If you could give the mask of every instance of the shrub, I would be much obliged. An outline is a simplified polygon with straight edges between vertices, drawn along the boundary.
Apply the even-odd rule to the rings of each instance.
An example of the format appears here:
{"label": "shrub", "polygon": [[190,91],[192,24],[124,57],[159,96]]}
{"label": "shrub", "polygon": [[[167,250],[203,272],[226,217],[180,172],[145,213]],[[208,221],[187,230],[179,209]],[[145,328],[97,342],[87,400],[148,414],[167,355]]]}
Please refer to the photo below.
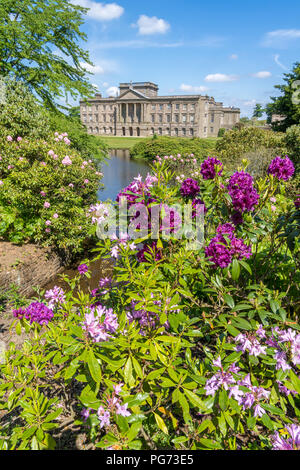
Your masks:
{"label": "shrub", "polygon": [[293,125],[287,129],[284,139],[286,145],[288,150],[289,155],[293,161],[296,166],[299,167],[300,163],[300,125]]}
{"label": "shrub", "polygon": [[220,137],[218,138],[223,137],[224,133],[225,135],[226,129],[224,128],[220,128],[218,132],[218,137]]}
{"label": "shrub", "polygon": [[108,149],[105,143],[100,139],[93,135],[89,135],[79,119],[75,117],[68,116],[60,112],[56,112],[48,110],[40,105],[32,94],[24,84],[7,78],[3,81],[4,99],[0,101],[0,132],[4,135],[11,135],[14,139],[18,137],[49,140],[55,132],[63,133],[67,133],[71,141],[71,147],[79,152],[84,159],[92,159],[97,165],[107,154]]}
{"label": "shrub", "polygon": [[202,159],[215,151],[215,142],[212,140],[196,138],[191,139],[185,138],[179,138],[164,136],[165,137],[148,138],[143,140],[135,145],[130,151],[131,156],[135,158],[143,158],[151,161],[158,155],[162,156],[169,155],[177,156],[179,154],[183,155],[194,154],[198,157],[196,158]]}
{"label": "shrub", "polygon": [[2,100],[0,100],[0,133],[3,135],[10,135],[14,138],[20,136],[24,138],[28,137],[33,138],[47,138],[50,133],[50,125],[47,111],[38,104],[35,98],[30,92],[26,86],[20,82],[6,78],[2,82],[4,94]]}
{"label": "shrub", "polygon": [[62,113],[57,113],[51,112],[49,115],[49,121],[50,127],[53,133],[56,132],[62,133],[67,132],[72,144],[72,148],[76,149],[84,159],[92,159],[97,166],[108,154],[108,146],[98,137],[88,134],[86,128],[79,119],[66,116]]}
{"label": "shrub", "polygon": [[277,133],[253,127],[245,127],[238,130],[231,130],[225,133],[222,139],[217,142],[216,147],[217,152],[226,165],[232,169],[237,168],[237,167],[248,152],[264,151],[264,149],[269,149],[271,158],[277,155],[284,155],[288,152],[284,140],[284,134]]}
{"label": "shrub", "polygon": [[18,137],[15,141],[10,135],[0,137],[0,237],[5,240],[17,243],[32,241],[65,249],[72,249],[74,253],[80,250],[84,241],[90,232],[86,214],[87,209],[95,201],[101,173],[97,172],[91,160],[86,162],[77,152],[70,148],[70,142],[66,134],[62,135],[57,134],[55,138],[48,142],[43,140],[29,140]]}
{"label": "shrub", "polygon": [[[298,313],[295,307],[299,292],[299,272],[297,268],[299,210],[286,195],[282,172],[275,172],[255,181],[245,170],[229,174],[222,163],[215,168],[211,158],[201,169],[204,176],[175,186],[171,185],[172,176],[165,161],[155,163],[155,174],[142,181],[138,176],[122,193],[130,203],[141,200],[150,212],[154,202],[171,205],[187,203],[195,197],[203,199],[207,210],[205,217],[205,244],[191,252],[188,247],[190,240],[172,235],[167,239],[151,240],[151,236],[134,241],[123,235],[121,239],[112,238],[99,242],[97,258],[115,261],[111,275],[97,280],[98,286],[90,293],[85,293],[77,286],[91,275],[86,262],[78,267],[78,276],[68,282],[69,287],[65,292],[56,287],[14,311],[16,332],[34,333],[20,351],[12,344],[6,354],[6,363],[1,365],[0,406],[2,412],[0,449],[53,449],[64,431],[62,425],[70,415],[85,438],[85,445],[95,449],[126,450],[133,449],[224,450],[299,449],[299,366],[300,362]],[[19,415],[17,425],[11,422],[12,413]],[[282,161],[281,168],[290,166],[290,161]],[[237,205],[240,209],[240,218],[235,217]]]}

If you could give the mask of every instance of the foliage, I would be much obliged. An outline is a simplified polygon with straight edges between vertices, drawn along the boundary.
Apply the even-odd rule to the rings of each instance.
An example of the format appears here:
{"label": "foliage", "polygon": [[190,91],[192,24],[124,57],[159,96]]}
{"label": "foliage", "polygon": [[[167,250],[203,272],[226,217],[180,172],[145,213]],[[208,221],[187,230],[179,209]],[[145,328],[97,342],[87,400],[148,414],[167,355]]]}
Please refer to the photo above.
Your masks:
{"label": "foliage", "polygon": [[297,168],[300,164],[300,125],[294,125],[290,127],[286,130],[286,131],[284,139],[290,156]]}
{"label": "foliage", "polygon": [[104,141],[98,137],[88,134],[85,126],[76,117],[66,116],[65,114],[57,112],[51,112],[49,116],[50,127],[52,131],[62,133],[67,132],[72,144],[72,148],[76,149],[84,159],[92,159],[95,164],[99,163],[107,156],[108,148]]}
{"label": "foliage", "polygon": [[38,104],[35,97],[24,84],[15,80],[5,79],[3,82],[5,92],[3,102],[0,101],[0,132],[4,135],[10,135],[15,139],[18,137],[49,140],[55,132],[63,133],[67,133],[71,141],[71,147],[79,151],[82,157],[86,159],[92,159],[97,165],[107,154],[107,146],[102,140],[93,135],[89,135],[78,117],[74,108],[69,109],[69,116],[59,111],[50,111]]}
{"label": "foliage", "polygon": [[64,249],[71,249],[75,252],[81,249],[84,241],[90,233],[86,212],[91,204],[95,201],[101,175],[94,166],[91,160],[85,161],[77,152],[70,148],[70,142],[66,134],[57,135],[48,142],[43,140],[27,140],[20,137],[15,140],[10,136],[1,136],[0,144],[0,238],[15,243],[21,243],[32,241],[54,246]]}
{"label": "foliage", "polygon": [[130,151],[131,156],[135,158],[142,158],[153,161],[154,158],[158,155],[162,156],[167,155],[172,155],[177,156],[177,154],[185,155],[190,154],[195,154],[200,159],[202,159],[215,151],[215,141],[207,139],[195,138],[192,139],[171,137],[163,136],[165,137],[148,138],[144,139],[133,147]]}
{"label": "foliage", "polygon": [[272,113],[273,114],[278,114],[286,118],[282,121],[272,123],[273,130],[283,132],[292,125],[299,125],[300,121],[300,101],[299,97],[300,83],[300,63],[296,62],[293,67],[292,71],[289,73],[284,73],[284,77],[283,80],[285,84],[275,86],[276,89],[280,91],[281,95],[276,97],[271,97],[271,102],[266,107],[266,113],[268,117],[268,122],[271,123]]}
{"label": "foliage", "polygon": [[[190,251],[187,237],[162,237],[152,245],[151,234],[139,240],[109,238],[98,243],[97,258],[110,260],[115,257],[112,277],[99,280],[99,288],[85,294],[79,286],[80,280],[88,280],[91,275],[85,263],[79,267],[77,276],[72,279],[64,278],[70,288],[64,292],[57,288],[42,294],[36,300],[52,309],[54,316],[48,324],[30,323],[25,309],[14,311],[16,332],[31,332],[31,337],[19,351],[12,344],[6,354],[6,363],[1,366],[0,407],[4,414],[1,424],[2,449],[55,449],[55,439],[70,417],[85,435],[91,448],[122,450],[134,449],[251,450],[276,448],[280,444],[277,433],[285,440],[291,425],[296,427],[299,419],[299,333],[297,301],[299,297],[299,272],[297,268],[299,249],[299,211],[285,194],[285,183],[269,175],[254,182],[244,171],[231,176],[221,164],[212,179],[197,178],[193,185],[185,185],[184,199],[180,186],[171,184],[173,176],[164,160],[154,165],[154,176],[143,183],[137,178],[131,188],[136,187],[134,201],[143,202],[150,211],[153,200],[170,205],[187,203],[189,191],[199,191],[206,207],[205,222],[206,246]],[[251,257],[233,256],[227,267],[217,267],[206,254],[210,240],[216,233],[223,234],[224,247],[237,238],[251,248]],[[243,221],[234,226],[230,224],[234,208],[227,186],[233,185],[238,177],[255,189],[260,197],[254,209],[243,213]],[[144,252],[143,262],[140,253],[142,242],[156,248]],[[127,195],[128,202],[134,197],[131,190]]]}
{"label": "foliage", "polygon": [[0,48],[2,52],[0,60],[0,75],[5,76],[11,76],[27,84],[29,88],[37,94],[47,106],[58,106],[58,100],[69,94],[75,99],[78,95],[89,96],[92,92],[92,87],[86,78],[86,71],[82,63],[91,64],[88,53],[80,47],[79,42],[86,39],[86,35],[80,30],[83,21],[82,16],[87,10],[64,0],[2,0],[0,7]]}
{"label": "foliage", "polygon": [[253,118],[258,118],[262,117],[265,111],[265,110],[262,106],[262,105],[257,103],[255,106],[254,110],[253,111]]}
{"label": "foliage", "polygon": [[218,136],[219,138],[224,136],[222,135],[224,135],[226,131],[225,128],[220,128],[218,132]]}
{"label": "foliage", "polygon": [[274,157],[277,155],[285,155],[287,152],[286,146],[283,138],[283,134],[276,133],[269,131],[252,127],[245,127],[239,130],[236,129],[227,131],[223,138],[218,141],[216,145],[216,149],[218,154],[228,167],[235,168],[240,165],[243,158],[246,158],[247,153],[250,152],[265,151],[265,149],[270,150],[270,158]]}
{"label": "foliage", "polygon": [[0,100],[0,131],[1,135],[10,135],[14,138],[20,136],[24,138],[47,138],[50,133],[50,125],[47,113],[47,111],[38,104],[34,96],[24,84],[7,78],[0,83],[0,86],[2,83],[4,93],[3,100]]}

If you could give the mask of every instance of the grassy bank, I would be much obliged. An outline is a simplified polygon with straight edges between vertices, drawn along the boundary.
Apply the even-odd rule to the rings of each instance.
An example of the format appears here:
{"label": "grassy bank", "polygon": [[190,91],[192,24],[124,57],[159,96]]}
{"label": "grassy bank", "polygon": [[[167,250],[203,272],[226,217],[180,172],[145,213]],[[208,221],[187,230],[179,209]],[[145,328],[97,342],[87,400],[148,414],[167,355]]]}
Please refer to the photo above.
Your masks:
{"label": "grassy bank", "polygon": [[126,137],[106,136],[101,136],[101,141],[102,141],[111,149],[130,149],[136,144],[141,142],[144,138],[138,137]]}

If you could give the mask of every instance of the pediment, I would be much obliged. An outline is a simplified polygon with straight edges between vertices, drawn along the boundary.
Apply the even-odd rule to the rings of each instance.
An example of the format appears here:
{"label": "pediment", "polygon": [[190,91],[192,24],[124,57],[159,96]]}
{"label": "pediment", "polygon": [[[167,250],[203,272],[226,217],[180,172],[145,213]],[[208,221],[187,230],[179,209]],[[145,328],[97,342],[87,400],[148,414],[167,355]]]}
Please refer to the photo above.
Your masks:
{"label": "pediment", "polygon": [[119,96],[119,100],[139,99],[143,100],[148,98],[147,97],[141,93],[135,90],[131,89],[127,90],[123,93],[123,94]]}

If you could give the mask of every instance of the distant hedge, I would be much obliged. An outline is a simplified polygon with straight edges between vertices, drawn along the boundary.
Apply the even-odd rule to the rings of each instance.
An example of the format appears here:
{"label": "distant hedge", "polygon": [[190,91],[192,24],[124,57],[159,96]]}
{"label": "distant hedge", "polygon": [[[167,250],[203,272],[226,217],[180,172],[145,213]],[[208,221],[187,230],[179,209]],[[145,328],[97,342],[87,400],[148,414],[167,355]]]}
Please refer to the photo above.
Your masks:
{"label": "distant hedge", "polygon": [[168,137],[156,137],[143,139],[131,148],[130,153],[133,158],[142,158],[152,160],[158,155],[162,157],[166,155],[172,155],[176,156],[178,154],[184,155],[193,154],[198,158],[206,157],[215,154],[215,141],[213,140],[197,138],[190,139],[186,138]]}

